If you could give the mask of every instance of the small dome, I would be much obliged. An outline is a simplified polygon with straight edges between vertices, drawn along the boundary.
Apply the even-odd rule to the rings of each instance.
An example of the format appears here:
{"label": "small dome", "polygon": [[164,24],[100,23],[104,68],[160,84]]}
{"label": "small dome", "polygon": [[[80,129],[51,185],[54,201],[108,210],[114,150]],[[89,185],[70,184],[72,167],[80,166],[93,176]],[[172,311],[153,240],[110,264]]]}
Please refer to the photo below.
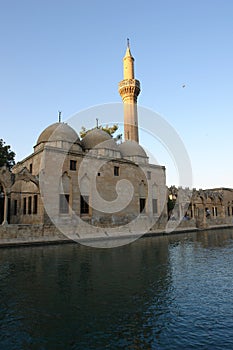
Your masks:
{"label": "small dome", "polygon": [[120,152],[120,151],[117,144],[116,144],[115,140],[111,138],[111,139],[104,141],[95,146],[95,148],[100,149],[107,149],[116,151]]}
{"label": "small dome", "polygon": [[[87,132],[86,136],[82,139],[81,143],[83,148],[86,149],[90,149],[97,148],[97,147],[96,146],[106,141],[113,141],[115,144],[115,142],[108,133],[100,129],[97,129],[97,128]],[[101,144],[99,148],[108,148],[106,147],[102,147],[102,145]],[[112,147],[111,148],[112,150]]]}
{"label": "small dome", "polygon": [[133,140],[127,140],[118,146],[121,153],[123,157],[132,157],[136,156],[143,157],[147,158],[147,155],[143,148],[135,141]]}
{"label": "small dome", "polygon": [[80,141],[78,135],[74,129],[67,124],[65,123],[59,123],[57,122],[47,127],[40,135],[37,141],[37,145],[41,143],[47,142],[50,141],[65,141],[73,143],[77,142],[80,143]]}

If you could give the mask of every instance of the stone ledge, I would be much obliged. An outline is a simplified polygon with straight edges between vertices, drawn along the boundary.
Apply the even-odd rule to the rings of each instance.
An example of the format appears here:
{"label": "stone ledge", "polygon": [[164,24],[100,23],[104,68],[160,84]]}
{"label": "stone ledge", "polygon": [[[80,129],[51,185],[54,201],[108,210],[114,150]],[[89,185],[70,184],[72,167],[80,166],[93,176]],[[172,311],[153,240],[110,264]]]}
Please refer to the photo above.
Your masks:
{"label": "stone ledge", "polygon": [[[44,236],[39,236],[35,237],[31,236],[18,237],[16,238],[12,237],[4,238],[0,238],[0,248],[8,247],[25,246],[40,245],[63,244],[72,243],[76,242],[85,244],[93,242],[101,242],[110,243],[115,240],[119,242],[119,240],[135,240],[142,237],[151,237],[168,236],[178,234],[196,232],[206,231],[227,228],[233,228],[233,225],[214,225],[210,227],[201,229],[197,228],[189,227],[181,228],[179,227],[169,233],[164,230],[156,230],[142,234],[119,232],[119,234],[109,235],[105,235],[107,234],[97,236],[93,234],[89,234],[85,237],[80,237],[74,236],[73,239],[65,236],[57,232],[57,234]],[[1,231],[2,226],[0,230]]]}

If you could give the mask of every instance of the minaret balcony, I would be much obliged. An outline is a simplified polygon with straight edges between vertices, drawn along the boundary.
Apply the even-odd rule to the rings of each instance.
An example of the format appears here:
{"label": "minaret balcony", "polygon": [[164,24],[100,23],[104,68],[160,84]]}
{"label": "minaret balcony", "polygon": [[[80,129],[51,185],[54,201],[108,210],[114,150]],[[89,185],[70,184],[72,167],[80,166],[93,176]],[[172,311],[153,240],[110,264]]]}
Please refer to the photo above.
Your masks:
{"label": "minaret balcony", "polygon": [[119,92],[122,97],[123,98],[130,95],[130,96],[134,96],[135,99],[139,94],[140,92],[140,83],[138,80],[134,79],[124,79],[118,84],[119,90]]}
{"label": "minaret balcony", "polygon": [[118,83],[119,90],[127,86],[128,87],[135,87],[140,90],[140,84],[139,80],[133,79],[125,79]]}

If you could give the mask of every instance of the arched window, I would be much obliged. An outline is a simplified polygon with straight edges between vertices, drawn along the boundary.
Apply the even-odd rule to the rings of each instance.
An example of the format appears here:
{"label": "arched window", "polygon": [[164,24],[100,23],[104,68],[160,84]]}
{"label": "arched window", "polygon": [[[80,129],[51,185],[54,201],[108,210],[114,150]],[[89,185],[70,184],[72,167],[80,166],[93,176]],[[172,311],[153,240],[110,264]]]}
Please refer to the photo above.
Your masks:
{"label": "arched window", "polygon": [[140,184],[139,185],[139,209],[140,213],[145,213],[146,201],[147,192],[146,189],[146,185],[143,180],[142,180]]}
{"label": "arched window", "polygon": [[4,189],[2,185],[0,183],[0,226],[3,223],[4,219],[4,204],[5,198]]}
{"label": "arched window", "polygon": [[89,214],[89,201],[90,185],[90,181],[87,175],[85,174],[81,180],[80,183],[80,214]]}
{"label": "arched window", "polygon": [[158,212],[158,189],[156,184],[154,183],[152,186],[152,210],[153,214],[157,214]]}
{"label": "arched window", "polygon": [[60,191],[59,206],[59,210],[60,214],[67,214],[69,213],[69,209],[70,195],[69,196],[70,190],[70,179],[67,173],[64,173],[62,176],[60,184]]}

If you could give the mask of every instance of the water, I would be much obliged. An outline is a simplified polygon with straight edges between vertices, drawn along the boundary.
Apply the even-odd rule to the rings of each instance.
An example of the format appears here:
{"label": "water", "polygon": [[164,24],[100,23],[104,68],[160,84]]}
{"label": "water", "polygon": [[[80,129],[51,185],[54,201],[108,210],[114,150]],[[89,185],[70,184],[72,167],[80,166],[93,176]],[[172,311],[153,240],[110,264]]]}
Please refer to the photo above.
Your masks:
{"label": "water", "polygon": [[217,231],[185,234],[167,237],[141,239],[129,245],[112,249],[97,249],[73,244],[53,246],[0,249],[0,349],[64,350],[69,349],[117,349],[201,349],[222,350],[233,349],[233,230],[226,229]]}

